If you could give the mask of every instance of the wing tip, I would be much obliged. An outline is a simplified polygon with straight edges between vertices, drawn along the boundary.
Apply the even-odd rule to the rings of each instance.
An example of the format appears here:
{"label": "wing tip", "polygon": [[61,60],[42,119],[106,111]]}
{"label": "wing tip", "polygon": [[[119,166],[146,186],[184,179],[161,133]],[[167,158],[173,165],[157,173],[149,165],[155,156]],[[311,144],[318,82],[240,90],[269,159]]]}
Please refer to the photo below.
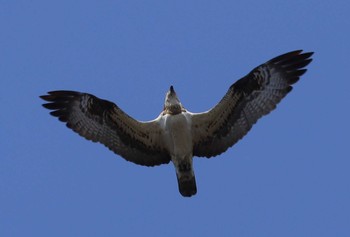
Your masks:
{"label": "wing tip", "polygon": [[53,101],[65,98],[70,98],[83,94],[83,93],[75,91],[67,90],[54,90],[56,91],[51,91],[47,92],[47,94],[43,95],[41,95],[38,97],[46,101]]}
{"label": "wing tip", "polygon": [[313,60],[311,57],[314,53],[315,52],[307,52],[303,53],[303,50],[296,50],[281,55],[276,57],[265,63],[277,69],[280,73],[284,74],[286,81],[290,86],[298,81],[299,81],[300,77],[308,71],[305,67],[309,65]]}
{"label": "wing tip", "polygon": [[308,61],[308,62],[305,66],[309,64],[312,60],[311,56],[315,53],[311,51],[309,52],[303,52],[303,50],[299,49],[301,50],[296,50],[285,53],[274,58],[268,61],[268,63],[282,63],[282,64],[287,62],[296,60],[299,61]]}

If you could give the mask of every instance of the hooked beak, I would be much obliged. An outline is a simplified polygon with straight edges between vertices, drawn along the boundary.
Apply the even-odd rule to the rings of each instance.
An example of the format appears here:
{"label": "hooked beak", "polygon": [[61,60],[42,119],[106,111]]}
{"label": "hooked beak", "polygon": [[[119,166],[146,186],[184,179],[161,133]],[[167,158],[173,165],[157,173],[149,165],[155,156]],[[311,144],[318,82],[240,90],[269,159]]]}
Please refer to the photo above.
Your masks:
{"label": "hooked beak", "polygon": [[170,93],[175,93],[173,86],[171,84],[170,89]]}

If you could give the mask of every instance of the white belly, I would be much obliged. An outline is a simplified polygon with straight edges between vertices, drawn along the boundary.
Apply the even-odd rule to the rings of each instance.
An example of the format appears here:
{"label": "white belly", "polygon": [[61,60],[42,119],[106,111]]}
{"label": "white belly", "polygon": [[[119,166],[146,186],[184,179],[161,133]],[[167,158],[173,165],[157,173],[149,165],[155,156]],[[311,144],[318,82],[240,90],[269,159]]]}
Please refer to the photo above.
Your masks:
{"label": "white belly", "polygon": [[165,115],[164,120],[165,138],[168,149],[172,157],[179,157],[177,158],[188,156],[192,156],[192,151],[193,147],[192,143],[191,124],[191,116],[185,112],[177,115]]}

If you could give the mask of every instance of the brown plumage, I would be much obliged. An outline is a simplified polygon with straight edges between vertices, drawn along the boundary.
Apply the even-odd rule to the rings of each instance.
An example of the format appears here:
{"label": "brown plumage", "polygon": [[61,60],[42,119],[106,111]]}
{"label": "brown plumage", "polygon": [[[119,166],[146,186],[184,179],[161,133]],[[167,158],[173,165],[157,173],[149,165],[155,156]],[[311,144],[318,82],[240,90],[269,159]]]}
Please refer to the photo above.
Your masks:
{"label": "brown plumage", "polygon": [[274,58],[252,70],[249,74],[232,84],[222,100],[212,109],[203,113],[191,113],[182,106],[172,85],[166,96],[164,109],[156,119],[148,122],[141,122],[132,118],[124,112],[115,104],[106,100],[100,99],[90,94],[71,91],[52,91],[40,97],[49,103],[42,105],[53,112],[49,113],[56,117],[74,131],[89,140],[101,143],[117,154],[127,160],[140,165],[153,166],[168,163],[172,161],[175,167],[179,186],[179,190],[182,195],[188,197],[196,194],[197,190],[192,160],[193,156],[206,157],[214,157],[224,152],[244,136],[249,131],[259,118],[271,112],[276,106],[292,89],[292,85],[297,82],[306,71],[305,67],[313,60],[309,57],[314,53],[303,53],[300,49]]}

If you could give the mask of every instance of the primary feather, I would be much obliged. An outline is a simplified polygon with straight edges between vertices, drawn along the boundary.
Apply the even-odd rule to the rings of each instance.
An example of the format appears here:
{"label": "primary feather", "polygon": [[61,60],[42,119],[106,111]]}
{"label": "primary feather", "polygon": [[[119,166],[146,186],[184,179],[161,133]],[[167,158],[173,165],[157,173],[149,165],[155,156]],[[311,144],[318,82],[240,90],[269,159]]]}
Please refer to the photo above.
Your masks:
{"label": "primary feather", "polygon": [[56,117],[74,131],[89,140],[101,143],[117,154],[127,160],[140,165],[151,166],[166,164],[172,161],[175,167],[180,193],[184,196],[188,197],[196,194],[197,190],[192,160],[193,156],[206,157],[214,157],[224,152],[247,134],[258,119],[272,111],[276,106],[292,89],[292,85],[297,82],[306,71],[305,67],[312,61],[311,57],[313,53],[302,53],[302,50],[296,50],[277,57],[257,67],[244,77],[232,84],[220,102],[209,111],[201,113],[191,113],[183,107],[172,85],[165,98],[164,109],[156,119],[146,122],[142,122],[134,119],[121,110],[118,106],[111,102],[99,98],[90,94],[71,91],[52,91],[40,97],[48,103],[42,105],[53,112],[49,113]]}

